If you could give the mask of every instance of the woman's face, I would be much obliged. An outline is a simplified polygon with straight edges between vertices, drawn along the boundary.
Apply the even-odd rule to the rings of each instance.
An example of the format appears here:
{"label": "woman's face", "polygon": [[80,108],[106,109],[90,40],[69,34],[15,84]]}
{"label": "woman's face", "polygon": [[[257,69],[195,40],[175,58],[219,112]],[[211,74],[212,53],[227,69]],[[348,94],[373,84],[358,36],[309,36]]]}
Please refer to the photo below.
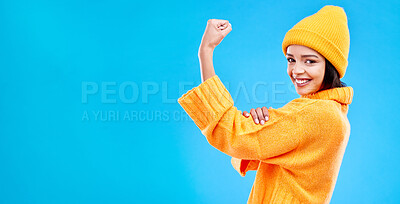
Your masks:
{"label": "woman's face", "polygon": [[299,95],[304,95],[315,92],[319,90],[322,84],[325,72],[325,58],[314,50],[308,47],[294,44],[287,47],[287,53],[286,57],[288,61],[287,73],[291,79],[295,86],[296,90]]}

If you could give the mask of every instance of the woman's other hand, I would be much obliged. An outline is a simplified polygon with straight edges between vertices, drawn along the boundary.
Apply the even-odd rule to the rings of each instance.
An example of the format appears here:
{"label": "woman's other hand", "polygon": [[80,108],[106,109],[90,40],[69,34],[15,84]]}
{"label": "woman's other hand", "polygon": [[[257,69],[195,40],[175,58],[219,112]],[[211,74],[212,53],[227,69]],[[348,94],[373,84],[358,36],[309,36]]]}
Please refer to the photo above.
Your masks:
{"label": "woman's other hand", "polygon": [[220,44],[220,43],[223,39],[232,29],[231,25],[228,20],[213,19],[209,19],[204,33],[202,39],[200,49],[209,49],[213,50],[216,46]]}
{"label": "woman's other hand", "polygon": [[[253,107],[250,111],[250,114],[246,111],[243,111],[243,116],[248,117],[251,115],[253,119],[256,124],[260,124],[262,125],[267,121],[269,120],[269,115],[268,108],[263,107],[261,108],[259,107],[255,109]],[[270,109],[273,107],[271,107],[269,108]]]}

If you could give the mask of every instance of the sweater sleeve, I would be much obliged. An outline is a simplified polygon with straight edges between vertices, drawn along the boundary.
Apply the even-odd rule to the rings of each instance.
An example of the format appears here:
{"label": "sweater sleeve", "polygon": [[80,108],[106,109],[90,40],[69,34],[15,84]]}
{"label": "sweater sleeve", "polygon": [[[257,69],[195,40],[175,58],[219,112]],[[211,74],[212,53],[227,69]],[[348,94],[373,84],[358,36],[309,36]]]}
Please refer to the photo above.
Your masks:
{"label": "sweater sleeve", "polygon": [[281,108],[269,110],[270,118],[264,125],[258,125],[253,122],[252,118],[246,118],[241,113],[234,105],[233,99],[216,74],[196,87],[190,90],[179,98],[178,102],[191,118],[205,136],[208,142],[215,148],[232,157],[249,160],[265,160],[286,153],[295,149],[299,143],[301,137],[299,128],[303,120],[298,120],[299,112],[308,104],[304,102],[289,103]]}

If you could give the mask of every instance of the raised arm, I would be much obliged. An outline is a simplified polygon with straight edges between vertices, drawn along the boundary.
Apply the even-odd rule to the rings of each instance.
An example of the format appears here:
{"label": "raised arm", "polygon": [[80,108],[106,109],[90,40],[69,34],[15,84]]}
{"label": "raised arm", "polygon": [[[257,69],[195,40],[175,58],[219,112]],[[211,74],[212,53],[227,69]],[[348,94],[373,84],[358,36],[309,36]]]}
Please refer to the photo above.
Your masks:
{"label": "raised arm", "polygon": [[310,100],[301,99],[292,102],[281,108],[269,110],[269,120],[262,125],[254,124],[251,118],[244,117],[241,112],[234,105],[232,97],[218,77],[214,72],[214,68],[212,64],[212,51],[232,29],[228,21],[212,19],[208,21],[199,51],[202,73],[202,82],[199,86],[194,88],[183,95],[178,100],[179,103],[192,119],[206,137],[209,143],[216,148],[230,156],[240,159],[251,160],[260,160],[266,162],[282,162],[282,160],[277,161],[277,158],[286,158],[299,144],[303,133],[300,128],[308,122],[306,115],[310,113],[302,111],[314,102]]}
{"label": "raised arm", "polygon": [[201,76],[202,82],[203,82],[208,79],[215,75],[215,73],[213,65],[213,49],[205,47],[200,46],[199,51],[198,57],[199,57],[201,72]]}
{"label": "raised arm", "polygon": [[198,55],[200,63],[202,83],[203,82],[215,75],[213,64],[213,52],[215,48],[232,29],[231,24],[227,20],[211,19],[208,20],[206,28],[202,38],[201,44],[199,48]]}

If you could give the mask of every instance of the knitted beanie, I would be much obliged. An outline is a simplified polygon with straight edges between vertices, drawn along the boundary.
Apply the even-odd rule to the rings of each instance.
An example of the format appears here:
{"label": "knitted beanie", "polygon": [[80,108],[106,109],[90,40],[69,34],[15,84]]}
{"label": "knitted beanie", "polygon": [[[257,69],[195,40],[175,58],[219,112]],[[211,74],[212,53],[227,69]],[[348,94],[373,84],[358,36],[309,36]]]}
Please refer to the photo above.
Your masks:
{"label": "knitted beanie", "polygon": [[350,44],[350,38],[346,14],[343,8],[331,5],[326,5],[316,13],[303,19],[291,28],[285,35],[282,45],[283,52],[286,56],[287,47],[292,44],[302,45],[311,48],[319,53],[332,63],[332,64],[337,70],[341,79],[345,74],[348,63],[348,56]]}

